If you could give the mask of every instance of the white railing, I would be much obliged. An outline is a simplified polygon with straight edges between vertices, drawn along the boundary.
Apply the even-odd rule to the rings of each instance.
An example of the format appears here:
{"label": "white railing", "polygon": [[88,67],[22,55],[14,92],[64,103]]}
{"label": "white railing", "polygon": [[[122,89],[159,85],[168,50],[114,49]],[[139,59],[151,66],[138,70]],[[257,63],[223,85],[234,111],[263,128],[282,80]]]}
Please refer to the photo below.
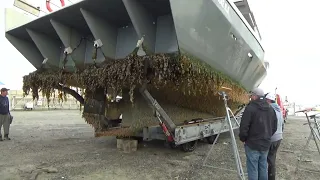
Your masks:
{"label": "white railing", "polygon": [[[46,0],[42,0],[35,2],[32,0],[14,0],[13,7],[14,7],[20,11],[27,13],[25,14],[33,18],[37,18],[45,15],[50,13],[47,8],[46,5]],[[60,0],[51,0],[50,2],[50,6],[53,11],[55,11],[61,8],[61,4]],[[68,6],[83,0],[64,0],[65,6]]]}
{"label": "white railing", "polygon": [[[62,101],[58,99],[58,94],[56,93],[55,97],[50,98],[49,104],[46,97],[39,96],[39,100],[33,100],[32,96],[30,95],[23,97],[23,95],[22,91],[16,90],[10,90],[10,95],[8,96],[10,103],[10,108],[12,111],[19,110],[25,110],[29,109],[36,110],[73,110],[80,109],[80,103],[74,98],[70,95],[67,95],[66,101]],[[40,92],[39,95],[41,94]]]}

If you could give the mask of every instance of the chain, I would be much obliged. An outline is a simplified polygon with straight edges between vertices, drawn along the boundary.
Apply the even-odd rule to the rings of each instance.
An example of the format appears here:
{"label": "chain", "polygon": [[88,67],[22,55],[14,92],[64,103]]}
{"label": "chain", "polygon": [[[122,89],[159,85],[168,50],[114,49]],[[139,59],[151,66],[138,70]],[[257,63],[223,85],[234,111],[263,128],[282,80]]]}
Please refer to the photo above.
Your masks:
{"label": "chain", "polygon": [[68,54],[66,53],[64,53],[63,65],[62,70],[66,69],[65,68],[65,67],[67,60]]}
{"label": "chain", "polygon": [[96,65],[97,53],[98,49],[99,48],[95,47],[92,58],[94,65]]}

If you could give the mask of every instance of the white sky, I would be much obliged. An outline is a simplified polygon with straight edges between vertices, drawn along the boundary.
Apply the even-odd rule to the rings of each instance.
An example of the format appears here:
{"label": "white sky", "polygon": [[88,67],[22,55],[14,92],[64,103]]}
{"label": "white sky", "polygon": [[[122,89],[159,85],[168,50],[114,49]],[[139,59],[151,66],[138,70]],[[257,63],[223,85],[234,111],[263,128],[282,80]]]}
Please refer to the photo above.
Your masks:
{"label": "white sky", "polygon": [[[320,94],[318,93],[319,84],[311,84],[318,80],[320,68],[320,46],[319,48],[320,37],[318,34],[320,31],[319,21],[320,13],[319,9],[320,5],[320,0],[248,0],[255,17],[262,36],[262,41],[266,54],[265,59],[270,62],[270,67],[268,71],[268,76],[264,81],[261,86],[266,92],[269,91],[273,92],[276,87],[278,88],[277,92],[281,94],[283,98],[287,95],[289,101],[305,105],[311,105],[320,104]],[[8,42],[4,36],[4,8],[12,6],[14,0],[3,0],[0,4],[0,45],[2,49],[0,76],[0,81],[6,84],[7,87],[13,89],[22,89],[22,76],[30,72],[35,70],[33,66]],[[28,0],[43,8],[45,4],[45,0]],[[59,0],[52,0],[55,4],[59,5]],[[52,6],[53,10],[56,7]]]}

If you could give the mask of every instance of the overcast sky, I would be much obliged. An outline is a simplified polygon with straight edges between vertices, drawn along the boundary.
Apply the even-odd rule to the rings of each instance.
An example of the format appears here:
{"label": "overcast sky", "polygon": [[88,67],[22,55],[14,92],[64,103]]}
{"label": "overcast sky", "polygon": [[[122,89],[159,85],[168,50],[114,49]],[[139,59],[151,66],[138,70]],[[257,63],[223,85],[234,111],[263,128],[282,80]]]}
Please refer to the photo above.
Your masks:
{"label": "overcast sky", "polygon": [[[319,79],[320,63],[320,49],[319,45],[320,39],[318,32],[320,32],[319,20],[320,14],[319,8],[320,4],[320,0],[248,0],[254,14],[262,36],[262,42],[266,52],[265,59],[270,62],[270,67],[268,72],[268,76],[264,81],[261,86],[266,91],[273,91],[277,86],[279,92],[283,97],[288,96],[288,101],[294,101],[301,104],[308,105],[320,104],[319,83],[311,84]],[[14,0],[2,0],[0,7],[0,41],[1,50],[2,54],[1,59],[0,81],[6,84],[6,86],[12,89],[21,89],[22,85],[22,76],[30,72],[35,70],[33,66],[8,42],[4,36],[4,8],[12,5]],[[35,4],[44,7],[46,0],[29,0]],[[57,4],[59,4],[59,0],[52,0]]]}

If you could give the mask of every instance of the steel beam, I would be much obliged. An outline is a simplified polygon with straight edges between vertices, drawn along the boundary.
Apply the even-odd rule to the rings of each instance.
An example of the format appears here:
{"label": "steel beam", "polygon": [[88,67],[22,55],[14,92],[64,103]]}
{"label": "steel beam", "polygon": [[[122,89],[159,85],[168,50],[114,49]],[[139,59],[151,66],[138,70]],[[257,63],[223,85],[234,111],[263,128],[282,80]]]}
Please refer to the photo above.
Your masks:
{"label": "steel beam", "polygon": [[171,53],[179,51],[177,37],[174,25],[173,19],[171,15],[167,15],[165,16],[159,16],[157,19],[156,35],[156,39],[155,52],[158,53]]}
{"label": "steel beam", "polygon": [[95,15],[88,11],[81,8],[80,10],[90,29],[96,41],[97,40],[101,40],[102,44],[101,49],[106,57],[113,59],[115,59],[116,55],[117,35],[117,27],[111,24],[99,17]]}
{"label": "steel beam", "polygon": [[53,39],[42,33],[37,32],[30,29],[26,29],[31,38],[34,42],[39,50],[43,56],[43,57],[49,59],[45,62],[52,68],[59,68],[60,57],[61,55],[62,50],[61,50],[59,41]]}
{"label": "steel beam", "polygon": [[140,40],[143,36],[144,38],[144,42],[147,49],[147,51],[154,53],[155,51],[156,31],[156,21],[150,13],[136,0],[122,0],[124,4],[129,15],[133,25],[138,35],[138,36]]}
{"label": "steel beam", "polygon": [[66,66],[71,66],[75,65],[78,68],[82,69],[82,68],[84,64],[86,47],[85,44],[85,38],[77,31],[75,29],[68,26],[52,19],[50,21],[62,42],[65,48],[65,51],[72,53],[68,55],[68,60],[66,64]]}
{"label": "steel beam", "polygon": [[17,38],[7,33],[5,33],[5,36],[8,40],[23,56],[37,69],[41,68],[42,63],[44,58],[35,45],[31,42]]}
{"label": "steel beam", "polygon": [[122,27],[118,29],[117,45],[116,52],[116,58],[124,58],[133,51],[137,44],[138,40],[139,40],[136,32],[132,24],[130,24],[125,27]]}

